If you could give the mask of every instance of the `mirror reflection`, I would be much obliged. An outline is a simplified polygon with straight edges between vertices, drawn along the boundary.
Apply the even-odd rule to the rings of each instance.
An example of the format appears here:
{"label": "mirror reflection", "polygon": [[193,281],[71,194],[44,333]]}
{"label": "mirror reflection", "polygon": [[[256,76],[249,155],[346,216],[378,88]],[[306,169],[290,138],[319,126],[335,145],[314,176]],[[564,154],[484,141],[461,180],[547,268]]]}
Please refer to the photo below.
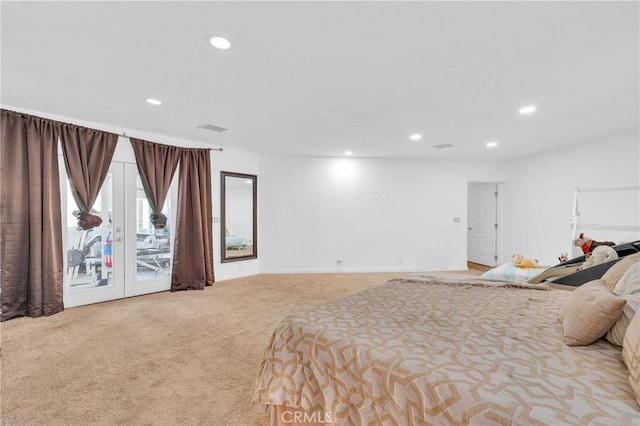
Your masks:
{"label": "mirror reflection", "polygon": [[257,214],[256,210],[257,188],[257,176],[223,171],[221,175],[221,206],[222,262],[226,262],[257,258]]}

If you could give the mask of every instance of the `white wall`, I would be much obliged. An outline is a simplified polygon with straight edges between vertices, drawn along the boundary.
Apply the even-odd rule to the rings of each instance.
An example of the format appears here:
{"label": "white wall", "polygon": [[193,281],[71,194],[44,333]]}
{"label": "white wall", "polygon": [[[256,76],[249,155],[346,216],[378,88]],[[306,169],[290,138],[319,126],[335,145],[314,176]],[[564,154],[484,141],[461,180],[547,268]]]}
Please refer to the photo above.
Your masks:
{"label": "white wall", "polygon": [[[543,264],[551,265],[558,263],[557,258],[560,253],[568,251],[571,245],[570,217],[572,213],[574,187],[593,188],[640,186],[639,164],[640,150],[640,134],[637,129],[622,134],[596,139],[519,159],[509,163],[504,198],[505,227],[504,232],[504,256],[508,258],[515,253],[521,253],[528,258],[536,258]],[[587,214],[609,218],[611,224],[632,225],[629,220],[634,220],[636,225],[640,224],[638,196],[630,196],[621,202],[612,203],[603,201],[590,203]],[[639,233],[622,233],[586,230],[587,234],[597,240],[611,240],[618,242],[640,239]],[[581,253],[576,249],[576,255]]]}
{"label": "white wall", "polygon": [[[298,272],[410,271],[415,270],[466,269],[467,251],[467,181],[504,181],[504,164],[500,162],[427,161],[308,157],[265,155],[260,159],[260,214],[260,264],[262,273]],[[453,217],[461,217],[461,223],[453,223]]]}
{"label": "white wall", "polygon": [[260,202],[258,199],[258,258],[256,259],[225,263],[220,263],[221,255],[221,240],[223,233],[220,222],[220,187],[221,183],[220,172],[222,171],[258,175],[258,194],[260,194],[261,179],[259,165],[259,157],[257,154],[241,151],[225,149],[223,152],[217,152],[212,158],[213,176],[213,188],[214,196],[213,200],[214,218],[214,269],[217,282],[218,281],[245,276],[254,275],[260,273],[261,258],[262,254],[260,250],[261,238],[261,215]]}

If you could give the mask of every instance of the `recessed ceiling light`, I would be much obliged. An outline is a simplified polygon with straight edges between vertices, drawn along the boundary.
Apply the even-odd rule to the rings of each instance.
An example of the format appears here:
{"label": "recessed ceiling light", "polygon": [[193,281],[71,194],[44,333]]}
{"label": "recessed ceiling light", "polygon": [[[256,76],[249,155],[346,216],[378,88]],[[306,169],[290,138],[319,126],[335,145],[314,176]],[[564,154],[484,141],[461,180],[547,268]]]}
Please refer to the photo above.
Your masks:
{"label": "recessed ceiling light", "polygon": [[211,44],[212,45],[219,49],[225,50],[229,48],[230,47],[230,43],[227,39],[220,37],[213,37],[209,40]]}
{"label": "recessed ceiling light", "polygon": [[519,113],[524,115],[529,114],[530,114],[536,111],[536,107],[532,105],[528,106],[526,106],[519,109]]}
{"label": "recessed ceiling light", "polygon": [[417,141],[421,139],[422,139],[422,135],[420,134],[412,134],[410,137],[411,140],[413,141]]}
{"label": "recessed ceiling light", "polygon": [[344,154],[344,155],[349,156],[353,155],[353,152],[348,150],[349,151],[345,151]]}
{"label": "recessed ceiling light", "polygon": [[147,98],[146,101],[148,103],[154,105],[161,105],[162,103],[162,102],[156,99],[151,98]]}
{"label": "recessed ceiling light", "polygon": [[494,141],[491,141],[486,143],[486,147],[492,148],[497,146],[498,144],[498,143]]}

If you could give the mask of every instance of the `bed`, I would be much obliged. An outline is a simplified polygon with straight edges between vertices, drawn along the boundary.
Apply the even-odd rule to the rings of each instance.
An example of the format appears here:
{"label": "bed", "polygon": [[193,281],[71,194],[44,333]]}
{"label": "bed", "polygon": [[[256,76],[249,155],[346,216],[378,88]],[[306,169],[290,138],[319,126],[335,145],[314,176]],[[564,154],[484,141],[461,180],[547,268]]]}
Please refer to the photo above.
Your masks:
{"label": "bed", "polygon": [[444,279],[422,276],[415,276],[390,281],[383,285],[284,319],[274,333],[261,362],[253,401],[270,411],[272,424],[306,423],[351,425],[458,424],[638,424],[640,409],[628,377],[629,372],[622,360],[622,349],[601,339],[587,346],[566,346],[557,314],[570,292],[540,285],[479,279]]}

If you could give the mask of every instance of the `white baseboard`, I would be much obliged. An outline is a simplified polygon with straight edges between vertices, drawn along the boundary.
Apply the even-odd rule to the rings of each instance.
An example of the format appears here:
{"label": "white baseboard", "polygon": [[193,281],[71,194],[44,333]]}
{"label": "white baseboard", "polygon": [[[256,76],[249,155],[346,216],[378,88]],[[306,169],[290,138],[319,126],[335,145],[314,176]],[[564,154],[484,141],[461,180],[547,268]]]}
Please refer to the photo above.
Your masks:
{"label": "white baseboard", "polygon": [[254,270],[249,271],[238,272],[230,274],[225,274],[218,276],[218,274],[216,274],[215,278],[215,282],[225,281],[228,280],[247,277],[252,276],[259,275],[261,272]]}
{"label": "white baseboard", "polygon": [[262,269],[258,271],[254,270],[245,272],[238,272],[231,274],[225,274],[220,277],[216,276],[216,281],[222,281],[251,276],[262,274],[311,274],[364,273],[404,273],[427,272],[450,271],[468,271],[467,265],[454,266],[434,266],[427,268],[420,268],[412,266],[365,267],[359,267],[347,268],[343,267],[329,268],[322,268],[296,269],[292,268],[274,269]]}
{"label": "white baseboard", "polygon": [[467,265],[465,264],[463,265],[449,266],[448,265],[447,270],[456,271],[466,271],[469,269]]}
{"label": "white baseboard", "polygon": [[418,272],[419,268],[408,266],[389,266],[387,267],[365,268],[322,268],[300,269],[269,269],[260,271],[261,274],[347,274],[380,273],[391,272],[389,273],[398,272]]}

